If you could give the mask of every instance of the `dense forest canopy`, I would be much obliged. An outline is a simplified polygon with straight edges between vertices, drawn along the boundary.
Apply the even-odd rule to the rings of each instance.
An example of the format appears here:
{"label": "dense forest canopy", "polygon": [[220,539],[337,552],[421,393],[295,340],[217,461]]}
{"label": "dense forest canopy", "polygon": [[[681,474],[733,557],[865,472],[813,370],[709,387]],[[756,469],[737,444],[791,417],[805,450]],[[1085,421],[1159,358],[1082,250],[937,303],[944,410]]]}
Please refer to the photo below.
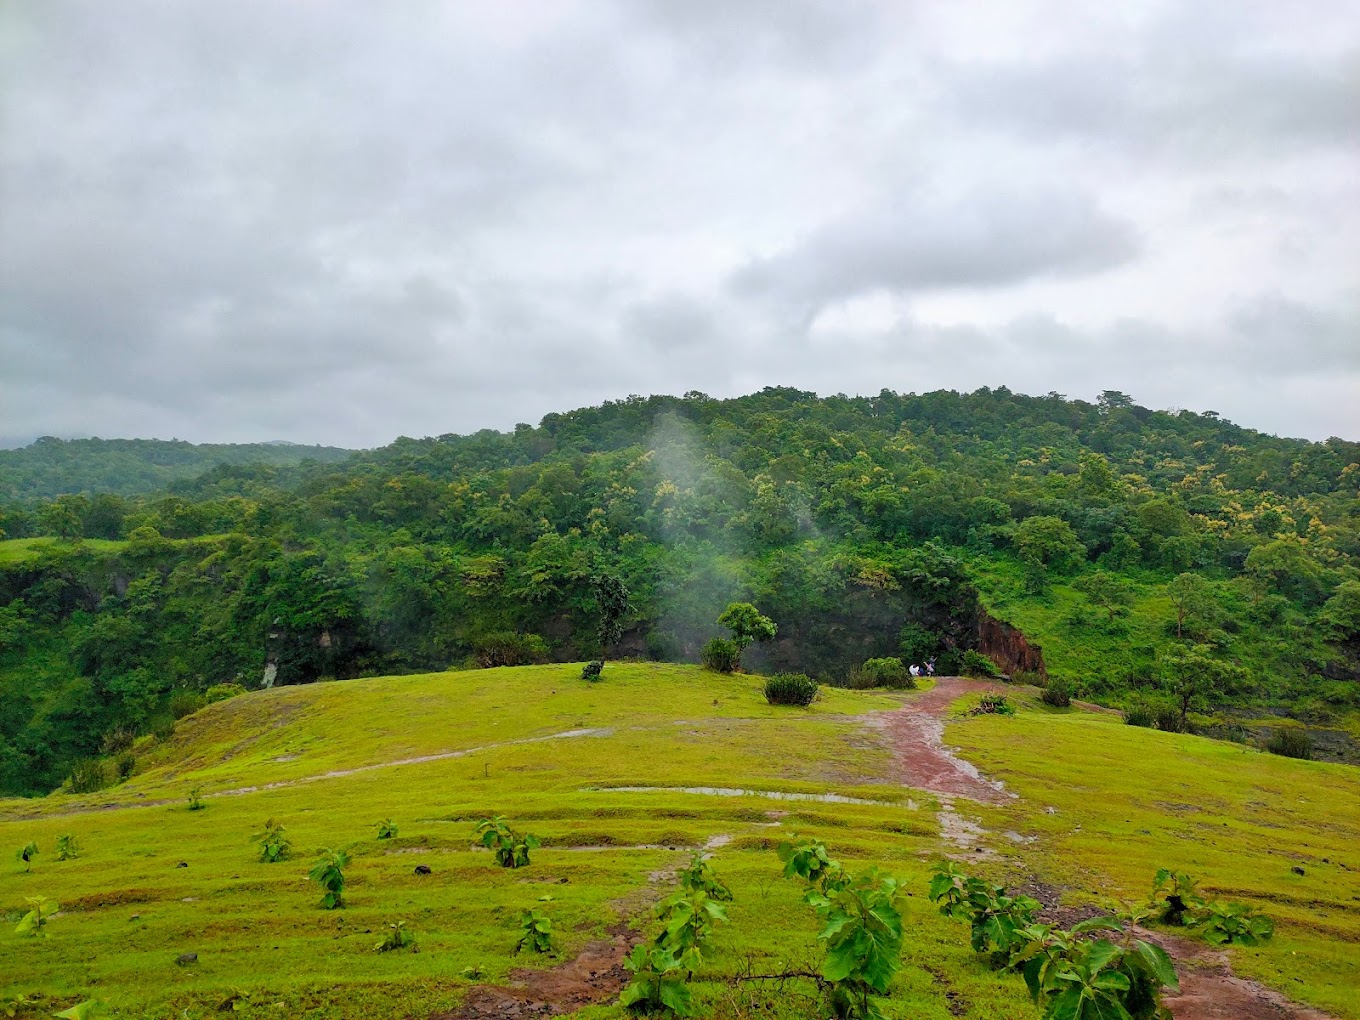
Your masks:
{"label": "dense forest canopy", "polygon": [[346,458],[351,451],[330,447],[277,443],[197,445],[179,440],[104,440],[99,438],[66,440],[46,436],[19,450],[0,450],[0,500],[14,501],[50,498],[65,494],[104,494],[129,496],[161,490],[178,481],[193,478],[220,464],[296,465],[306,461],[335,462]]}
{"label": "dense forest canopy", "polygon": [[494,432],[412,439],[348,456],[307,447],[307,459],[224,458],[200,446],[199,473],[138,494],[148,474],[126,464],[133,443],[83,449],[65,475],[59,457],[0,461],[0,639],[0,792],[43,793],[119,733],[156,730],[216,685],[278,683],[600,654],[593,576],[619,576],[633,595],[616,653],[693,661],[728,601],[752,601],[778,624],[778,637],[747,658],[756,667],[793,667],[838,683],[867,658],[896,655],[954,666],[976,645],[987,613],[1016,624],[1043,647],[1048,669],[1091,698],[1183,697],[1183,714],[1228,704],[1282,706],[1302,716],[1353,712],[1360,703],[1360,444],[1333,438],[1321,444],[1262,435],[1207,413],[1153,411],[1112,390],[1091,402],[998,389],[829,398],[781,387],[726,401],[702,395],[631,397]]}

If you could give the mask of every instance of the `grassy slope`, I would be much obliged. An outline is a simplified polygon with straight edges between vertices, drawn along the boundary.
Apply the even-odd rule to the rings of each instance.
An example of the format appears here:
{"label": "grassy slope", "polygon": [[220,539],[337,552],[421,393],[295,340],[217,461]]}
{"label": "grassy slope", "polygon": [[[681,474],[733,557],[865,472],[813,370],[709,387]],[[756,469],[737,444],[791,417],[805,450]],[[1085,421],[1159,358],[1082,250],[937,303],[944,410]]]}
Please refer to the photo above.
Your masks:
{"label": "grassy slope", "polygon": [[[718,833],[734,837],[715,862],[736,893],[731,925],[717,934],[714,973],[731,973],[753,952],[765,967],[814,955],[815,919],[763,846],[792,829],[822,836],[848,860],[884,864],[922,890],[935,845],[931,801],[881,783],[890,758],[847,714],[893,707],[891,696],[831,691],[810,711],[766,707],[754,678],[721,678],[690,667],[610,665],[597,687],[580,681],[579,664],[356,681],[251,694],[201,711],[124,787],[91,797],[0,804],[0,847],[36,839],[44,851],[29,875],[12,863],[0,872],[0,907],[15,912],[26,895],[46,894],[67,904],[45,940],[21,940],[0,928],[7,959],[0,995],[36,990],[70,999],[98,992],[130,1015],[208,1017],[232,987],[253,992],[246,1016],[399,1017],[453,1005],[469,984],[459,971],[480,964],[491,981],[530,961],[510,957],[520,909],[541,905],[553,918],[566,955],[601,933],[650,899],[649,874],[687,860],[684,849],[607,849],[632,845],[697,846]],[[956,926],[938,917],[920,894],[906,901],[909,923],[918,928],[891,1015],[950,1017],[940,981],[946,981],[976,1017],[1026,1017],[1032,1013],[1019,986],[997,979],[971,957]],[[548,842],[525,872],[503,872],[468,844],[474,818],[501,812]],[[590,790],[603,785],[735,785],[764,789],[841,793],[897,803],[862,806]],[[323,912],[305,874],[318,849],[351,847],[349,909]],[[247,837],[269,816],[286,823],[296,849],[293,861],[257,864]],[[374,954],[381,926],[403,917],[421,942],[420,954]],[[322,774],[402,758],[496,745],[464,756],[313,780]],[[87,848],[76,861],[54,861],[55,838],[69,831]],[[779,996],[776,1016],[806,1016],[806,1004],[796,994]],[[377,842],[373,822],[390,815],[402,829],[395,842]],[[584,727],[604,728],[603,735],[507,744]],[[203,786],[207,809],[190,813],[181,799],[191,786]],[[294,784],[216,797],[244,782]],[[713,1004],[728,993],[715,983],[699,990]],[[196,967],[174,965],[182,950],[200,954]],[[427,879],[411,874],[422,861],[435,870]],[[789,811],[776,829],[769,811]]]}
{"label": "grassy slope", "polygon": [[980,717],[959,720],[947,729],[946,738],[986,772],[1001,779],[1021,797],[1013,806],[979,811],[990,828],[1013,828],[1039,838],[1024,854],[1041,879],[1074,890],[1069,898],[1077,902],[1143,902],[1159,866],[1199,875],[1205,891],[1220,899],[1252,903],[1267,910],[1278,923],[1276,939],[1256,949],[1234,948],[1233,969],[1346,1018],[1360,1016],[1360,772],[1355,767],[1278,758],[1227,742],[1128,727],[1109,714],[1043,711],[1036,708],[1012,718]]}
{"label": "grassy slope", "polygon": [[[59,540],[51,537],[29,538],[0,540],[0,564],[9,564],[18,563],[35,558],[45,549],[59,545]],[[126,541],[117,541],[101,539],[81,539],[81,546],[86,549],[103,553],[123,550],[126,546]],[[71,542],[60,542],[62,546],[68,548],[73,547]]]}
{"label": "grassy slope", "polygon": [[[550,666],[354,681],[255,693],[210,707],[185,721],[172,742],[143,752],[143,771],[121,787],[98,795],[0,802],[0,848],[36,839],[42,849],[31,874],[0,863],[0,908],[15,917],[25,895],[46,894],[65,903],[46,940],[22,940],[0,927],[0,995],[38,991],[67,1002],[99,993],[127,1016],[208,1017],[233,987],[251,992],[245,1017],[416,1017],[456,1003],[470,983],[459,972],[480,963],[488,980],[502,980],[512,966],[549,964],[510,957],[520,910],[538,905],[552,916],[567,955],[623,917],[646,924],[645,903],[661,891],[648,876],[688,859],[684,849],[629,849],[631,845],[698,846],[717,834],[734,839],[716,852],[715,866],[736,892],[731,925],[718,929],[710,973],[732,974],[753,954],[758,970],[814,960],[816,920],[764,847],[792,831],[820,836],[847,862],[882,865],[908,881],[906,965],[888,1007],[890,1017],[1033,1018],[1020,981],[991,973],[966,948],[966,928],[937,916],[923,895],[930,862],[941,852],[930,799],[889,784],[890,754],[857,715],[894,707],[901,695],[830,691],[810,711],[766,707],[753,677],[718,678],[693,667],[611,664],[598,686],[579,681],[579,666]],[[970,722],[950,732],[1027,797],[992,821],[1042,836],[1032,847],[1002,849],[1085,889],[1112,887],[1141,894],[1151,869],[1164,862],[1201,871],[1217,889],[1235,873],[1201,861],[1198,822],[1223,822],[1249,846],[1237,888],[1261,897],[1276,890],[1277,851],[1303,841],[1334,862],[1354,857],[1360,790],[1351,771],[1251,755],[1236,747],[1120,727],[1098,717],[1036,714]],[[1234,955],[1268,980],[1286,958],[1307,969],[1306,984],[1284,986],[1359,1019],[1360,1001],[1341,984],[1355,960],[1353,886],[1326,887],[1307,862],[1306,896],[1319,904],[1275,902],[1282,934],[1261,952]],[[473,819],[501,812],[548,842],[525,872],[502,871],[469,845]],[[719,786],[851,795],[887,804],[861,805],[606,791],[610,785]],[[343,845],[353,853],[347,911],[322,912],[304,874],[318,850]],[[246,837],[271,815],[288,826],[296,854],[285,864],[259,864]],[[1146,763],[1160,786],[1195,781],[1204,787],[1147,797],[1122,814],[1129,763]],[[1325,776],[1333,802],[1324,819],[1283,808],[1289,789]],[[756,991],[765,1016],[812,1016],[805,986]],[[421,943],[421,953],[374,954],[382,926],[403,917]],[[728,987],[713,981],[696,989],[712,1016],[747,1016]],[[86,850],[78,861],[55,862],[55,838],[74,833]],[[1193,793],[1213,796],[1211,816],[1189,820],[1179,807]],[[1113,810],[1130,842],[1127,861],[1103,836]],[[402,830],[392,842],[377,842],[373,822],[390,815]],[[182,799],[191,787],[203,787],[207,810],[188,812]],[[462,756],[384,768],[392,760],[460,751]],[[1257,802],[1281,808],[1266,830]],[[197,966],[174,965],[183,950],[200,954]],[[582,1015],[619,1017],[612,1005]],[[416,863],[430,864],[433,876],[412,875]],[[586,727],[595,735],[550,739]]]}

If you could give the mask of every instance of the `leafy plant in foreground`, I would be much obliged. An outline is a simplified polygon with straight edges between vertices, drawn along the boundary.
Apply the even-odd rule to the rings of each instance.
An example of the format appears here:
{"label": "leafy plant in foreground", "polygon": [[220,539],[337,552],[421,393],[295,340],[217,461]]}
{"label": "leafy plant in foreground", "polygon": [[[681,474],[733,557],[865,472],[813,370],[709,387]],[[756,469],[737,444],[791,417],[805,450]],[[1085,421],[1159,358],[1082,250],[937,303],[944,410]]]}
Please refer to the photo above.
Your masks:
{"label": "leafy plant in foreground", "polygon": [[187,799],[187,806],[189,811],[196,811],[204,809],[207,806],[202,802],[201,795],[201,787],[194,787],[189,791]]}
{"label": "leafy plant in foreground", "polygon": [[7,1017],[13,1018],[18,1015],[20,1010],[36,1002],[24,993],[18,993],[0,1001],[0,1011]]}
{"label": "leafy plant in foreground", "polygon": [[1184,926],[1195,923],[1195,919],[1205,906],[1205,901],[1199,893],[1196,879],[1189,874],[1160,869],[1155,875],[1152,897],[1155,916],[1163,923],[1175,926]]}
{"label": "leafy plant in foreground", "polygon": [[1041,925],[1029,930],[1035,936],[1012,956],[1011,967],[1020,970],[1035,1002],[1043,1008],[1043,1020],[1171,1020],[1171,1014],[1160,1002],[1162,987],[1179,988],[1173,963],[1162,948],[1140,939],[1117,943],[1105,938],[1088,939],[1081,936],[1102,929],[1123,934],[1123,926],[1111,918],[1099,918],[1076,925],[1071,932],[1048,930]]}
{"label": "leafy plant in foreground", "polygon": [[56,861],[64,861],[78,858],[80,848],[74,835],[66,834],[57,837],[56,845],[57,853]]}
{"label": "leafy plant in foreground", "polygon": [[541,843],[534,835],[517,833],[509,827],[503,816],[498,815],[491,818],[484,818],[477,824],[475,832],[482,845],[492,850],[496,861],[501,866],[507,868],[517,868],[529,865],[529,850],[541,847]]}
{"label": "leafy plant in foreground", "polygon": [[27,874],[31,869],[32,859],[39,854],[39,849],[36,842],[31,841],[16,851],[16,859],[24,864],[24,869]]}
{"label": "leafy plant in foreground", "polygon": [[403,920],[388,925],[388,931],[380,942],[375,946],[375,952],[386,952],[400,950],[406,948],[416,949],[416,943],[405,929],[405,921]]}
{"label": "leafy plant in foreground", "polygon": [[389,818],[381,821],[377,823],[377,839],[382,840],[395,838],[398,834],[398,827],[394,821]]}
{"label": "leafy plant in foreground", "polygon": [[1015,707],[1004,694],[983,694],[978,705],[967,711],[969,715],[994,714],[1011,716],[1015,714]]}
{"label": "leafy plant in foreground", "polygon": [[681,887],[687,890],[704,892],[715,901],[731,901],[733,897],[729,889],[720,881],[702,853],[696,852],[691,862],[679,875]]}
{"label": "leafy plant in foreground", "polygon": [[522,912],[520,923],[520,936],[512,952],[516,954],[527,948],[538,954],[549,953],[552,949],[552,921],[538,910],[529,909]]}
{"label": "leafy plant in foreground", "polygon": [[30,909],[21,919],[15,929],[15,933],[19,935],[35,937],[41,936],[46,937],[45,927],[49,918],[57,913],[60,908],[58,903],[43,896],[36,897],[26,897],[26,902],[30,905]]}
{"label": "leafy plant in foreground", "polygon": [[991,952],[995,963],[1005,965],[1021,940],[1018,932],[1032,924],[1036,912],[1043,906],[1036,900],[1025,895],[1009,896],[1004,887],[965,873],[952,861],[937,870],[930,883],[929,896],[945,916],[970,921],[971,943],[975,952]]}
{"label": "leafy plant in foreground", "polygon": [[592,660],[585,665],[582,670],[582,679],[590,681],[598,681],[601,675],[604,667],[604,660]]}
{"label": "leafy plant in foreground", "polygon": [[836,1015],[849,1020],[875,1020],[883,1016],[873,996],[888,994],[892,979],[901,965],[902,919],[896,903],[902,894],[901,882],[874,869],[858,877],[849,876],[818,840],[807,840],[796,844],[785,841],[777,849],[787,877],[800,877],[810,885],[805,898],[820,914],[824,926],[817,938],[827,945],[822,977],[830,986],[831,1005]]}
{"label": "leafy plant in foreground", "polygon": [[95,999],[90,999],[53,1015],[61,1020],[94,1020],[98,1018],[108,1016],[107,1004],[103,1000]]}
{"label": "leafy plant in foreground", "polygon": [[1238,903],[1225,904],[1211,900],[1205,906],[1199,922],[1203,925],[1202,936],[1209,941],[1221,945],[1232,943],[1253,946],[1270,939],[1274,932],[1273,920],[1252,907]]}
{"label": "leafy plant in foreground", "polygon": [[619,1003],[626,1007],[652,1010],[665,1009],[680,1017],[692,1016],[693,1012],[692,998],[682,969],[674,951],[668,946],[653,944],[635,945],[623,964],[633,975],[631,982],[621,993]]}
{"label": "leafy plant in foreground", "polygon": [[286,859],[289,855],[291,848],[291,844],[285,834],[286,830],[283,826],[272,819],[267,819],[262,830],[251,837],[251,841],[260,845],[260,861],[266,863],[275,863]]}
{"label": "leafy plant in foreground", "polygon": [[319,884],[325,890],[321,902],[322,909],[344,908],[343,893],[345,882],[343,870],[349,863],[349,856],[342,851],[325,850],[319,859],[309,872],[309,878]]}

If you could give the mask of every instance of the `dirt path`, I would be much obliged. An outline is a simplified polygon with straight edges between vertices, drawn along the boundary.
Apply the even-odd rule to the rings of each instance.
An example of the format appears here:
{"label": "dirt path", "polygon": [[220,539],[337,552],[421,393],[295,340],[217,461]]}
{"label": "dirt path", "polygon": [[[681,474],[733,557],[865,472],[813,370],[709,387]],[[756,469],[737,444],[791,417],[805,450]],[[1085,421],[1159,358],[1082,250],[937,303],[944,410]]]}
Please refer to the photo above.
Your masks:
{"label": "dirt path", "polygon": [[[987,833],[981,826],[960,817],[953,808],[956,797],[998,805],[1016,798],[1001,783],[984,778],[974,766],[961,759],[943,744],[944,719],[952,702],[969,693],[1006,690],[1002,685],[950,677],[939,679],[934,689],[912,697],[902,708],[888,715],[883,725],[892,737],[903,784],[935,793],[941,801],[940,824],[943,839],[975,860],[988,854],[980,842]],[[1330,1015],[1289,1001],[1278,992],[1231,973],[1228,955],[1200,942],[1163,932],[1138,931],[1140,936],[1161,945],[1175,961],[1181,985],[1179,994],[1163,999],[1176,1020],[1335,1020]]]}

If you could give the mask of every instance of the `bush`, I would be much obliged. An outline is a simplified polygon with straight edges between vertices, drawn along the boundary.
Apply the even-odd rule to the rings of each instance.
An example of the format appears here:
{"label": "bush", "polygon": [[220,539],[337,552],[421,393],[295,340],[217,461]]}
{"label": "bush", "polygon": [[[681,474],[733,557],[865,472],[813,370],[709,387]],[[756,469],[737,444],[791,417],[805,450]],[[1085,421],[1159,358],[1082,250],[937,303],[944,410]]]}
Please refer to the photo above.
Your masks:
{"label": "bush", "polygon": [[168,702],[168,709],[172,717],[177,720],[192,714],[202,708],[205,703],[201,695],[195,692],[180,690],[171,695]]}
{"label": "bush", "polygon": [[1052,677],[1040,696],[1044,703],[1053,707],[1065,708],[1071,705],[1071,689],[1067,679],[1059,677]]}
{"label": "bush", "polygon": [[161,715],[151,721],[151,730],[158,742],[166,742],[174,736],[176,719],[169,715]]}
{"label": "bush", "polygon": [[595,660],[586,664],[582,671],[582,678],[589,681],[594,681],[599,679],[602,673],[604,666],[604,662],[600,660]]}
{"label": "bush", "polygon": [[125,751],[114,758],[114,766],[118,781],[124,781],[132,776],[136,767],[136,756],[130,751]]}
{"label": "bush", "polygon": [[1124,713],[1124,720],[1126,724],[1158,729],[1167,732],[1181,732],[1181,723],[1178,710],[1173,703],[1165,699],[1151,699],[1143,698],[1130,702]]}
{"label": "bush", "polygon": [[735,671],[740,662],[741,650],[735,641],[727,638],[715,637],[705,644],[701,652],[701,661],[706,668],[720,673],[729,674]]}
{"label": "bush", "polygon": [[549,654],[547,645],[543,638],[535,634],[524,634],[508,631],[486,634],[473,642],[473,658],[480,669],[548,662]]}
{"label": "bush", "polygon": [[1312,756],[1312,741],[1306,730],[1290,727],[1282,727],[1276,729],[1265,744],[1266,750],[1273,754],[1299,759],[1310,760]]}
{"label": "bush", "polygon": [[203,697],[205,703],[209,704],[228,699],[246,693],[246,689],[240,684],[229,682],[212,685],[204,692]]}
{"label": "bush", "polygon": [[993,714],[1006,715],[1014,715],[1016,710],[1014,706],[1005,695],[988,693],[982,696],[978,705],[967,713],[971,715]]}
{"label": "bush", "polygon": [[113,755],[131,748],[135,740],[135,734],[133,730],[122,727],[115,727],[104,734],[101,746],[102,753],[106,755]]}
{"label": "bush", "polygon": [[108,769],[103,761],[96,759],[83,759],[75,764],[67,780],[66,787],[70,793],[81,794],[97,792],[109,785]]}
{"label": "bush", "polygon": [[847,685],[855,689],[874,687],[882,687],[896,689],[912,689],[916,687],[915,680],[900,658],[885,657],[866,660],[858,669],[852,671],[851,679]]}
{"label": "bush", "polygon": [[803,674],[781,673],[768,678],[765,685],[765,698],[770,705],[793,705],[805,707],[811,704],[818,692],[818,683]]}
{"label": "bush", "polygon": [[1125,724],[1147,728],[1155,728],[1155,716],[1151,707],[1145,702],[1132,702],[1125,710],[1123,716]]}
{"label": "bush", "polygon": [[963,675],[975,677],[995,677],[999,675],[997,668],[991,660],[977,651],[970,649],[963,653],[960,664],[960,668]]}
{"label": "bush", "polygon": [[1038,687],[1046,687],[1046,682],[1043,675],[1039,671],[1031,670],[1015,670],[1012,675],[1012,682],[1014,683]]}

